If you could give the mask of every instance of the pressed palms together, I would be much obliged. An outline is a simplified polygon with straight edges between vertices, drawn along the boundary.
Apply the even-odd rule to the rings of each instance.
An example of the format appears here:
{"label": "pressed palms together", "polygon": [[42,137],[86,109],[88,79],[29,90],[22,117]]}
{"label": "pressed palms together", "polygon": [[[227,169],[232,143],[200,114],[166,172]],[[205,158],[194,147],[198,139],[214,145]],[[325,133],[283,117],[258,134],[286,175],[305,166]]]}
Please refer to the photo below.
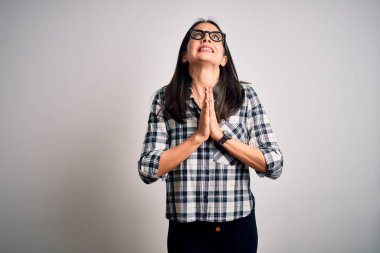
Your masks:
{"label": "pressed palms together", "polygon": [[200,116],[199,125],[198,131],[197,132],[204,142],[205,141],[210,137],[214,140],[218,141],[223,135],[223,133],[218,123],[215,111],[214,103],[214,99],[212,87],[208,87],[206,88],[205,89],[205,94]]}

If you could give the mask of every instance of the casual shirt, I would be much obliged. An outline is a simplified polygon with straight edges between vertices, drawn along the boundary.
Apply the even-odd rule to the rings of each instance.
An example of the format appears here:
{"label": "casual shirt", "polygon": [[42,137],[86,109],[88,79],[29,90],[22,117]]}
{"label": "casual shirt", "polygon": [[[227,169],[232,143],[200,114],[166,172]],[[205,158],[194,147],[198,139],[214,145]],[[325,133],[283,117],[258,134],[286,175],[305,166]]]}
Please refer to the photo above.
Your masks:
{"label": "casual shirt", "polygon": [[[248,216],[254,207],[255,200],[250,188],[250,181],[249,166],[241,162],[230,154],[221,146],[210,139],[199,146],[187,159],[180,163],[177,167],[166,174],[158,177],[157,172],[161,154],[165,151],[176,146],[190,138],[198,129],[200,109],[191,95],[188,101],[185,123],[178,123],[171,117],[163,113],[165,86],[155,92],[150,111],[148,123],[141,156],[138,162],[138,169],[141,179],[147,184],[160,180],[166,181],[166,219],[181,222],[203,221],[214,222],[225,222]],[[266,173],[256,172],[261,178],[265,176],[274,179],[278,178],[282,174],[283,158],[264,109],[256,93],[252,87],[246,84],[242,84],[244,92],[244,101],[238,111],[225,120],[221,120],[219,126],[241,142],[259,148],[263,153],[268,169]]]}

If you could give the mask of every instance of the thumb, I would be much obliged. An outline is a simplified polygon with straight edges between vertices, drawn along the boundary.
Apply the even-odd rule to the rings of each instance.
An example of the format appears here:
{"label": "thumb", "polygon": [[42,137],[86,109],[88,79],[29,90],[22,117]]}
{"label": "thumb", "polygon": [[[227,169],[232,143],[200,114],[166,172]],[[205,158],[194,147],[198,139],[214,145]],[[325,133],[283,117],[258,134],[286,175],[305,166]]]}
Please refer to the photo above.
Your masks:
{"label": "thumb", "polygon": [[210,105],[209,100],[209,93],[206,87],[205,91],[205,95],[204,104],[207,110],[209,110]]}
{"label": "thumb", "polygon": [[211,87],[209,87],[209,97],[210,111],[214,111],[215,107],[214,105],[214,101],[213,88]]}

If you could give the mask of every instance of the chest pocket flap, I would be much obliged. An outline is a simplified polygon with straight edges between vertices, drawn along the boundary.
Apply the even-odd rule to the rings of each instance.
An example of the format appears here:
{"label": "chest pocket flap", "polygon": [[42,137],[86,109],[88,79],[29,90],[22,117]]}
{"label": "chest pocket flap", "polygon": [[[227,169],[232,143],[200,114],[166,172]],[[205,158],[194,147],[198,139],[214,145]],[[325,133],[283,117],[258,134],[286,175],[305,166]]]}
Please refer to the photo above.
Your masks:
{"label": "chest pocket flap", "polygon": [[[232,135],[232,138],[235,138],[242,142],[247,144],[248,142],[248,133],[246,127],[243,123],[239,122],[235,122],[227,121],[229,122],[224,122],[221,127],[222,129],[228,132]],[[240,161],[228,153],[223,147],[219,147],[219,145],[215,145],[215,147],[213,157],[214,162],[220,163],[228,165],[235,165],[240,162]]]}

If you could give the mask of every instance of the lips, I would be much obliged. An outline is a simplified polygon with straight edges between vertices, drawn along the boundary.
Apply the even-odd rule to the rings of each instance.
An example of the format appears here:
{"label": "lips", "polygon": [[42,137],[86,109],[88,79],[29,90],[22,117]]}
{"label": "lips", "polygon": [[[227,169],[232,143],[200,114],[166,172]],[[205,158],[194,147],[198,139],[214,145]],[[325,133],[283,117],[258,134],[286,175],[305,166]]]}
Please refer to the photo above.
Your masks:
{"label": "lips", "polygon": [[213,49],[212,48],[212,47],[205,45],[203,45],[199,47],[198,52],[207,52],[214,53]]}

